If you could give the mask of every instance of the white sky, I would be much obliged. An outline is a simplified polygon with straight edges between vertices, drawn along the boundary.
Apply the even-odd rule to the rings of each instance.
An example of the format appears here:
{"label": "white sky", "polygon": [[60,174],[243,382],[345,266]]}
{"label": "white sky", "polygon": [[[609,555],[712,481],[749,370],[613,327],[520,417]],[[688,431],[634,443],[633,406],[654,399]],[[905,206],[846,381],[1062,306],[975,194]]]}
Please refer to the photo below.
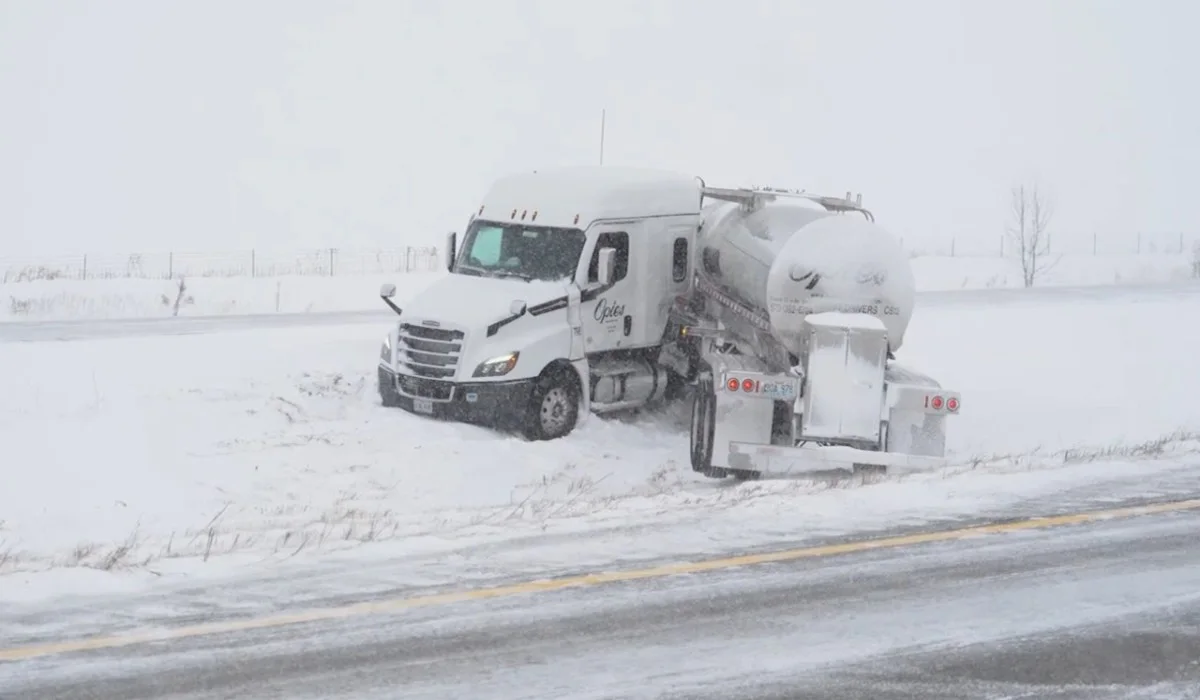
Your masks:
{"label": "white sky", "polygon": [[1056,202],[1055,236],[1090,248],[1092,234],[1129,248],[1138,231],[1168,241],[1200,236],[1200,46],[1191,34],[1200,23],[1196,0],[810,1],[616,0],[330,1],[306,0],[0,0],[0,257],[69,253],[337,246],[343,248],[439,243],[445,231],[462,227],[492,177],[507,171],[597,161],[600,110],[608,109],[605,161],[693,171],[715,185],[769,184],[839,193],[860,191],[881,222],[914,247],[996,248],[1005,222],[1009,186],[1038,181]]}

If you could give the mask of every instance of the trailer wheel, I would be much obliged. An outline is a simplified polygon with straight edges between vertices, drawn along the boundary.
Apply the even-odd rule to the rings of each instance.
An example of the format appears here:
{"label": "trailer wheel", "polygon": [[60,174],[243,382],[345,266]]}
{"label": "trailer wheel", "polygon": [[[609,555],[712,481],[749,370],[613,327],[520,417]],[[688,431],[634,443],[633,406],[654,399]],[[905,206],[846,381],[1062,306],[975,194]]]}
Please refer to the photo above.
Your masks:
{"label": "trailer wheel", "polygon": [[723,478],[727,475],[725,469],[713,467],[712,462],[714,441],[716,400],[714,382],[711,372],[705,371],[699,374],[693,402],[690,432],[690,446],[691,462],[693,470],[712,478]]}
{"label": "trailer wheel", "polygon": [[579,384],[572,370],[556,368],[548,371],[541,376],[535,385],[526,411],[524,433],[527,439],[538,441],[552,440],[565,436],[573,430],[577,422],[580,402]]}

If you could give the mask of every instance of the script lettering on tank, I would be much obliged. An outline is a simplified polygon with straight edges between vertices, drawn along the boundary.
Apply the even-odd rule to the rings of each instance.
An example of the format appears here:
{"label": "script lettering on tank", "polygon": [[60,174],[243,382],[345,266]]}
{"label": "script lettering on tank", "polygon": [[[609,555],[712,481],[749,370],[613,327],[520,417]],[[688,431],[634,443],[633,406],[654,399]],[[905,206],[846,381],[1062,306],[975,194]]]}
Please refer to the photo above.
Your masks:
{"label": "script lettering on tank", "polygon": [[881,270],[864,268],[859,271],[856,279],[857,283],[862,285],[881,286],[887,281],[887,275]]}
{"label": "script lettering on tank", "polygon": [[597,302],[593,315],[595,320],[600,323],[605,323],[625,316],[625,305],[611,301],[603,297]]}
{"label": "script lettering on tank", "polygon": [[806,289],[813,290],[821,280],[821,275],[813,270],[801,271],[803,270],[797,265],[789,269],[789,278],[793,281],[798,283],[807,281]]}

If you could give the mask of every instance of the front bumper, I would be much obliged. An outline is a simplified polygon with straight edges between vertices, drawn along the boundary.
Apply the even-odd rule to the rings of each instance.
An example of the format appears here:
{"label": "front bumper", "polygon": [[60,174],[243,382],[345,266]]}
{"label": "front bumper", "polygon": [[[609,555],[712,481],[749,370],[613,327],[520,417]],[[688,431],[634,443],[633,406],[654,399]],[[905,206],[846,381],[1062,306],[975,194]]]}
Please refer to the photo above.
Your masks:
{"label": "front bumper", "polygon": [[414,414],[501,428],[517,428],[522,426],[534,385],[535,379],[525,379],[512,381],[460,383],[397,374],[382,365],[377,368],[380,392],[390,391],[399,407]]}

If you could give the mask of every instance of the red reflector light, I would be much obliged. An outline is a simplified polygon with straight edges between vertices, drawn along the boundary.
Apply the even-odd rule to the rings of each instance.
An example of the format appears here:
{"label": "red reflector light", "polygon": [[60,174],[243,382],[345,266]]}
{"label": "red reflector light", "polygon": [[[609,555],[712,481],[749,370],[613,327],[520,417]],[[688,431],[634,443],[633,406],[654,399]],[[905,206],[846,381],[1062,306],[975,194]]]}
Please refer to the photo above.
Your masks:
{"label": "red reflector light", "polygon": [[944,401],[941,396],[934,396],[930,402],[931,407],[939,411],[943,406]]}
{"label": "red reflector light", "polygon": [[755,386],[754,382],[750,379],[743,380],[741,385],[743,391],[748,392],[753,391]]}
{"label": "red reflector light", "polygon": [[727,386],[728,390],[733,391],[737,391],[740,385],[739,381],[735,378],[730,378],[727,382]]}
{"label": "red reflector light", "polygon": [[946,405],[947,409],[952,412],[958,412],[960,405],[959,399],[952,397],[946,400]]}

